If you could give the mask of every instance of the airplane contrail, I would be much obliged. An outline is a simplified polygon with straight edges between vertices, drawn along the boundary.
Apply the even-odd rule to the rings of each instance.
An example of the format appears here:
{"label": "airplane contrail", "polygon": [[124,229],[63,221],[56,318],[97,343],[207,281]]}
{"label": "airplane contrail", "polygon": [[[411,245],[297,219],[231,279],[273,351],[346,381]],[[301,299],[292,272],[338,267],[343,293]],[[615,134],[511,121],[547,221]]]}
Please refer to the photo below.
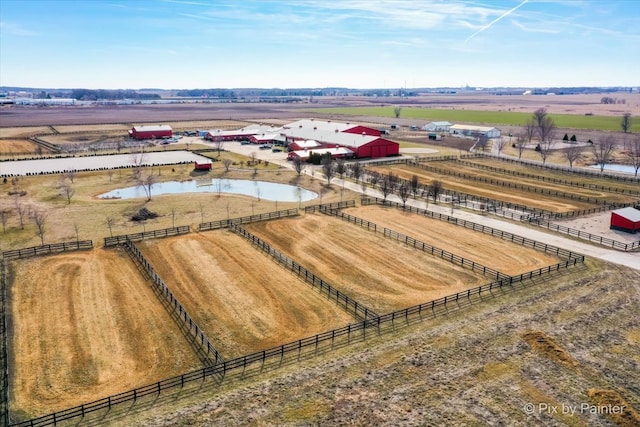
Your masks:
{"label": "airplane contrail", "polygon": [[508,11],[503,14],[491,22],[474,33],[465,40],[465,44],[466,43],[473,38],[482,32],[486,30],[502,19],[509,15],[521,7],[529,1],[530,0],[524,0],[524,1]]}

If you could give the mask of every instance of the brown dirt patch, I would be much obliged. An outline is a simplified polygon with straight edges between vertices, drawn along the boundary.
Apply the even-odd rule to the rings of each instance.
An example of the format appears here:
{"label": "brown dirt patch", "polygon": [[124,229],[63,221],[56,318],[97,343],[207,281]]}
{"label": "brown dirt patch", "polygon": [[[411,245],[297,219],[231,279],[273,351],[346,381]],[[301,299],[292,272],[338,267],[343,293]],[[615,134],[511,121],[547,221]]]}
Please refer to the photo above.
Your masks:
{"label": "brown dirt patch", "polygon": [[216,349],[227,359],[270,348],[352,323],[355,318],[285,270],[254,247],[242,237],[229,231],[221,230],[194,235],[144,242],[139,245],[158,273],[190,314],[201,327]]}
{"label": "brown dirt patch", "polygon": [[120,251],[94,250],[86,252],[77,252],[20,261],[13,264],[15,271],[10,293],[14,332],[11,342],[13,361],[10,371],[11,387],[11,409],[22,414],[36,416],[88,402],[186,372],[201,366],[199,361],[182,334],[127,255]]}
{"label": "brown dirt patch", "polygon": [[381,314],[423,303],[488,283],[490,279],[425,253],[338,219],[318,214],[308,214],[299,218],[248,224],[247,229],[314,273],[357,301]]}
{"label": "brown dirt patch", "polygon": [[567,367],[576,368],[580,365],[570,354],[545,333],[540,331],[532,331],[522,335],[523,338],[535,352],[539,353],[540,355]]}
{"label": "brown dirt patch", "polygon": [[413,213],[405,212],[398,209],[378,206],[362,206],[364,207],[346,209],[345,212],[409,236],[426,243],[510,275],[520,274],[558,263],[560,259],[539,251],[498,238],[442,221],[437,220]]}
{"label": "brown dirt patch", "polygon": [[608,389],[597,389],[593,388],[588,390],[588,396],[594,404],[589,410],[598,414],[603,414],[614,422],[617,426],[632,427],[640,426],[640,414],[628,403],[623,398],[617,391]]}

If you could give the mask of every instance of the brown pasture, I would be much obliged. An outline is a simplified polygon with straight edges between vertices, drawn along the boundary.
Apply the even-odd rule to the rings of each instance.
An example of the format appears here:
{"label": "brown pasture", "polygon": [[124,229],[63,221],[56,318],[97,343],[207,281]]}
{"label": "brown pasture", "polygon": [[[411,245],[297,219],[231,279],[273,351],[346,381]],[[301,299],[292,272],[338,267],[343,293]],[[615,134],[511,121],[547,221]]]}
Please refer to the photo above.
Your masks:
{"label": "brown pasture", "polygon": [[458,255],[509,275],[515,275],[520,274],[558,263],[560,258],[521,245],[476,231],[435,219],[389,207],[373,206],[346,209],[345,212],[414,238],[428,244]]}
{"label": "brown pasture", "polygon": [[491,282],[491,278],[483,276],[436,257],[338,219],[317,214],[307,214],[302,217],[249,224],[247,229],[350,297],[379,313],[385,313],[423,303]]}
{"label": "brown pasture", "polygon": [[[30,126],[28,127],[0,127],[0,138],[26,138],[37,135],[51,133],[52,129],[47,126]],[[2,122],[4,126],[5,122]]]}
{"label": "brown pasture", "polygon": [[440,181],[444,190],[450,190],[479,196],[502,201],[555,212],[568,212],[583,209],[594,208],[594,204],[536,193],[518,189],[510,188],[479,182],[470,181],[448,175],[444,175],[405,165],[393,165],[385,167],[375,167],[370,169],[386,174],[392,172],[402,178],[410,181],[414,174],[419,178],[419,182],[423,184],[429,184],[435,180]]}
{"label": "brown pasture", "polygon": [[11,310],[14,330],[10,344],[13,362],[10,366],[11,392],[10,408],[21,416],[37,416],[95,400],[182,373],[201,366],[196,355],[177,326],[127,255],[119,250],[94,250],[36,258],[13,263],[14,277],[10,286]]}
{"label": "brown pasture", "polygon": [[[14,153],[16,154],[35,153],[36,148],[36,144],[26,139],[0,139],[0,156],[9,156]],[[43,149],[44,152],[49,151],[44,148]]]}
{"label": "brown pasture", "polygon": [[221,230],[145,242],[140,244],[141,249],[176,297],[199,325],[217,350],[227,359],[273,347],[343,326],[356,320],[353,316],[297,278],[254,247],[244,238],[230,231]]}

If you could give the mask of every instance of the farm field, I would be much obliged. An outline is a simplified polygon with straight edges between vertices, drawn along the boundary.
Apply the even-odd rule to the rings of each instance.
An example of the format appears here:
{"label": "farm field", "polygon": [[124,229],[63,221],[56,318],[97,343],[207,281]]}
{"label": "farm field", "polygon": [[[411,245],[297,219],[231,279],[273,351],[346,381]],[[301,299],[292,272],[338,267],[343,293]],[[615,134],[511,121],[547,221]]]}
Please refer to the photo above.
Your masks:
{"label": "farm field", "polygon": [[[489,125],[500,125],[523,126],[531,117],[532,112],[488,111],[484,110],[454,109],[441,109],[410,107],[403,107],[401,115],[402,119],[410,119],[434,121],[445,120],[455,123],[475,123]],[[566,114],[550,113],[549,115],[559,128],[619,131],[620,127],[620,117],[610,116]],[[317,113],[350,116],[377,116],[389,118],[395,117],[394,106],[386,106],[382,107],[341,107],[315,108],[307,111]],[[640,124],[636,123],[632,125],[631,132],[640,132]]]}
{"label": "farm field", "polygon": [[[18,139],[9,138],[5,139],[0,139],[0,156],[5,156],[9,157],[14,154],[34,153],[36,148],[36,144],[26,139]],[[43,148],[44,152],[49,151]]]}
{"label": "farm field", "polygon": [[526,206],[560,213],[593,208],[595,204],[541,194],[513,188],[466,180],[448,175],[440,174],[407,165],[389,165],[391,166],[367,168],[385,174],[392,172],[405,180],[411,180],[413,175],[418,176],[420,184],[429,184],[435,180],[440,181],[444,190],[455,191]]}
{"label": "farm field", "polygon": [[344,212],[375,223],[379,226],[385,227],[409,236],[433,246],[437,247],[510,275],[520,274],[558,263],[560,259],[552,255],[469,229],[414,213],[406,212],[396,208],[372,205],[345,209]]}
{"label": "farm field", "polygon": [[200,326],[212,344],[226,360],[273,347],[353,323],[357,319],[287,271],[254,247],[244,238],[226,229],[196,234],[141,242],[139,247],[190,315]]}
{"label": "farm field", "polygon": [[17,261],[13,263],[13,280],[10,279],[10,308],[12,315],[14,332],[10,344],[13,362],[10,366],[11,394],[10,406],[14,417],[31,417],[74,406],[150,383],[200,367],[201,363],[180,330],[126,253],[116,250],[91,250]]}
{"label": "farm field", "polygon": [[262,239],[356,301],[381,314],[423,303],[491,282],[495,279],[484,276],[441,259],[333,217],[316,214],[305,214],[303,217],[248,224],[245,229]]}
{"label": "farm field", "polygon": [[27,138],[35,135],[51,133],[53,132],[50,126],[21,126],[19,127],[0,127],[0,138]]}

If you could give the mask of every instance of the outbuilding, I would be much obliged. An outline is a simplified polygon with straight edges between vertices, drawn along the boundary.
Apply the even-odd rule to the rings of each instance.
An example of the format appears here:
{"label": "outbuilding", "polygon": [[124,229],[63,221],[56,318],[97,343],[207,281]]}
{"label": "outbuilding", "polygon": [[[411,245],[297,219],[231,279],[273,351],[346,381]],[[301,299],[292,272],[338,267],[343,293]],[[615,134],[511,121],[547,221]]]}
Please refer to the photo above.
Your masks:
{"label": "outbuilding", "polygon": [[140,140],[148,139],[165,138],[172,138],[172,128],[168,125],[152,125],[146,126],[142,125],[140,126],[135,126],[130,130],[128,132],[130,137]]}
{"label": "outbuilding", "polygon": [[447,121],[435,121],[427,124],[422,127],[422,130],[429,132],[448,132],[450,128],[453,124]]}
{"label": "outbuilding", "polygon": [[630,233],[637,233],[640,229],[640,210],[633,207],[626,207],[624,208],[618,209],[611,212],[610,230],[611,229],[622,231]]}
{"label": "outbuilding", "polygon": [[489,138],[500,138],[500,131],[498,128],[492,127],[477,126],[473,125],[456,124],[449,127],[449,133],[452,135],[467,137],[471,137],[476,138],[483,135]]}
{"label": "outbuilding", "polygon": [[194,169],[198,171],[208,171],[212,169],[212,162],[208,160],[204,160],[202,161],[198,161],[194,162]]}

